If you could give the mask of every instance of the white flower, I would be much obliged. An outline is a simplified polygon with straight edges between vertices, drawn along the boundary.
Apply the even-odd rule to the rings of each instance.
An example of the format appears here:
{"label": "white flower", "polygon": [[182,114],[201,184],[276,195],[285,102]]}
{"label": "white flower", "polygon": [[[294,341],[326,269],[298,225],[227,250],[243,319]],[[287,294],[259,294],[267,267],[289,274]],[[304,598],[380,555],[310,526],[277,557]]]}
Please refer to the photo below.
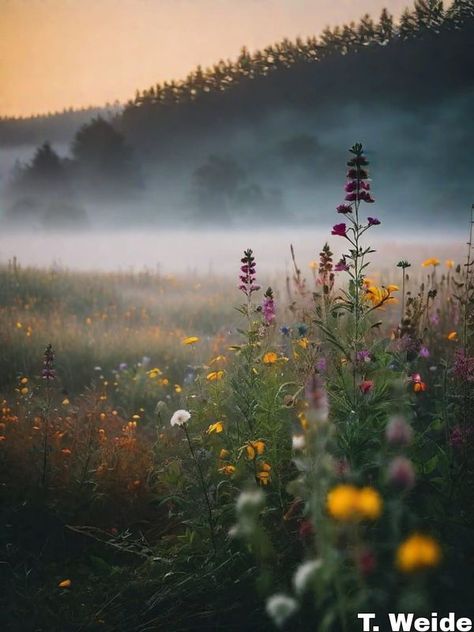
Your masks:
{"label": "white flower", "polygon": [[176,411],[175,412],[172,416],[170,422],[171,426],[183,426],[191,417],[191,415],[187,410],[181,409]]}
{"label": "white flower", "polygon": [[298,595],[302,595],[306,590],[315,573],[322,565],[322,561],[318,559],[312,561],[308,561],[300,565],[297,569],[294,575],[293,579],[293,583],[295,591]]}
{"label": "white flower", "polygon": [[294,435],[292,438],[292,446],[294,451],[304,450],[305,446],[305,436],[303,435]]}
{"label": "white flower", "polygon": [[298,604],[295,599],[282,593],[274,595],[267,599],[266,608],[267,613],[273,620],[277,627],[282,627],[288,618],[291,617],[298,608]]}
{"label": "white flower", "polygon": [[243,491],[237,499],[236,503],[236,507],[237,513],[254,512],[252,511],[259,510],[263,506],[265,498],[264,493],[259,489],[252,491]]}

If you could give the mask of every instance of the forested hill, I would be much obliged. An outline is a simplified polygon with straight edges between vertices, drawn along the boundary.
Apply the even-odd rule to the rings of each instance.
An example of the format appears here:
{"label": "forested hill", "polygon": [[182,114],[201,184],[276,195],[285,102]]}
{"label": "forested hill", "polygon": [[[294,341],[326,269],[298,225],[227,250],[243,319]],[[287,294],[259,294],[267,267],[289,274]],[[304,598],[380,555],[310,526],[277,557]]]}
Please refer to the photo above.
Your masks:
{"label": "forested hill", "polygon": [[[393,226],[404,216],[419,226],[440,224],[460,226],[472,201],[472,175],[474,171],[474,0],[454,0],[446,11],[441,0],[417,0],[412,8],[405,11],[397,24],[385,9],[376,21],[366,14],[359,23],[325,29],[318,38],[282,42],[252,54],[244,48],[236,61],[222,61],[208,69],[197,68],[185,80],[156,85],[138,93],[119,111],[92,119],[77,130],[68,157],[61,158],[52,144],[42,144],[31,162],[18,166],[7,190],[4,219],[24,226],[38,220],[40,224],[110,222],[126,224],[176,222],[217,223],[233,221],[318,222],[339,201],[345,149],[360,139],[368,149],[374,169],[374,190]],[[45,133],[42,142],[52,139]]]}
{"label": "forested hill", "polygon": [[183,81],[154,86],[137,94],[134,100],[127,104],[120,123],[122,130],[134,141],[158,154],[166,149],[166,138],[171,138],[174,148],[178,137],[189,140],[189,134],[207,135],[234,123],[255,126],[277,111],[295,110],[314,115],[352,104],[414,109],[449,99],[474,89],[474,0],[455,0],[449,11],[443,11],[443,3],[437,0],[419,0],[412,11],[406,9],[398,25],[385,9],[376,23],[366,14],[360,22],[324,30],[320,37],[292,42],[286,40],[251,55],[245,48],[235,62],[221,62],[206,70],[198,68]]}

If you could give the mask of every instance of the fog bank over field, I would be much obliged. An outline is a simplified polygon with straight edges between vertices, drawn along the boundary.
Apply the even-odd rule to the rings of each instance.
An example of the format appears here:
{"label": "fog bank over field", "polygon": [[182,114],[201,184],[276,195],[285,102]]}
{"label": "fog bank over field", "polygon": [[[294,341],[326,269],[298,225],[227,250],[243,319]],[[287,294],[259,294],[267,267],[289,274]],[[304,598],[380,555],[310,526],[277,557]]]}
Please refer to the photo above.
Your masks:
{"label": "fog bank over field", "polygon": [[[15,256],[21,265],[85,270],[122,271],[147,269],[165,274],[236,275],[242,251],[249,247],[254,250],[258,270],[267,274],[280,272],[291,268],[290,243],[294,246],[299,267],[307,273],[310,261],[317,259],[322,246],[328,240],[337,258],[348,245],[345,240],[330,235],[330,216],[325,229],[295,227],[246,230],[176,230],[148,231],[144,230],[62,233],[13,233],[0,235],[0,263],[5,264]],[[442,260],[451,258],[462,264],[466,249],[467,227],[465,236],[459,229],[449,232],[411,232],[403,234],[385,230],[383,224],[368,234],[365,242],[378,250],[372,257],[372,271],[382,272],[391,268],[401,259],[409,259],[415,272],[423,259],[435,256]]]}

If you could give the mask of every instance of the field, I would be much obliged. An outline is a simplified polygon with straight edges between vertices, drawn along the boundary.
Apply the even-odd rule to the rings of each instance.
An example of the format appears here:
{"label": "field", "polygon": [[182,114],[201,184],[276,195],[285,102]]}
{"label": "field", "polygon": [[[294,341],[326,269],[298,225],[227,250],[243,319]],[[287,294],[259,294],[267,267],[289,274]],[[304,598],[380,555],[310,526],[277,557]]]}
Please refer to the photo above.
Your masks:
{"label": "field", "polygon": [[247,249],[235,263],[235,278],[152,273],[86,272],[24,267],[15,259],[0,270],[0,387],[1,391],[0,450],[2,516],[0,532],[3,613],[7,631],[111,631],[272,630],[276,628],[343,632],[362,629],[356,613],[408,612],[427,617],[432,612],[471,616],[474,566],[473,358],[474,294],[470,243],[457,261],[439,259],[435,251],[421,266],[402,259],[382,274],[369,262],[383,228],[377,218],[364,218],[365,156],[355,145],[349,165],[358,194],[339,208],[330,239],[347,245],[346,254],[336,259],[326,244],[315,262],[293,260],[288,278],[260,278],[257,253]]}

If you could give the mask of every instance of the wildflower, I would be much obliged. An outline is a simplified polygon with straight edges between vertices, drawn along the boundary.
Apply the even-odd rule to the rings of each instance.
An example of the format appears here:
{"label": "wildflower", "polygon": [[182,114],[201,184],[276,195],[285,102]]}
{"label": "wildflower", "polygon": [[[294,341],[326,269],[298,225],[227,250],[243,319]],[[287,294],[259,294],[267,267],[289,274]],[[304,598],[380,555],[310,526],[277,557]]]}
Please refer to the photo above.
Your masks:
{"label": "wildflower", "polygon": [[304,349],[307,349],[309,345],[309,341],[308,338],[304,337],[297,341],[298,346],[299,346]]}
{"label": "wildflower", "polygon": [[359,384],[359,388],[360,390],[363,394],[367,394],[373,390],[374,386],[374,381],[372,380],[364,380]]}
{"label": "wildflower", "polygon": [[182,388],[179,384],[175,384],[174,387],[174,389],[175,393],[180,394],[182,392]]}
{"label": "wildflower", "polygon": [[371,487],[365,487],[358,491],[357,502],[357,510],[362,517],[371,520],[375,520],[381,515],[383,503],[380,495],[376,490]]}
{"label": "wildflower", "polygon": [[170,422],[171,426],[178,426],[182,427],[188,422],[191,417],[191,415],[187,410],[181,409],[176,411],[172,416]]}
{"label": "wildflower", "polygon": [[404,260],[402,260],[397,263],[397,267],[399,267],[403,269],[403,270],[409,267],[411,267],[411,265],[408,261]]}
{"label": "wildflower", "polygon": [[218,471],[228,476],[230,476],[235,473],[236,469],[234,465],[229,464],[223,465],[225,466],[220,467]]}
{"label": "wildflower", "polygon": [[357,502],[358,492],[357,488],[352,485],[346,484],[341,484],[330,490],[327,496],[327,508],[328,512],[333,518],[342,522],[352,521],[356,517],[357,511]]}
{"label": "wildflower", "polygon": [[[317,373],[313,373],[307,381],[305,385],[305,397],[312,411],[320,422],[326,422],[328,418],[329,408],[327,393],[323,385],[321,378]],[[305,430],[309,427],[309,423],[308,419],[304,413],[301,412],[300,419],[303,429]]]}
{"label": "wildflower", "polygon": [[291,330],[286,326],[284,326],[280,328],[280,331],[283,336],[289,336],[291,332]]}
{"label": "wildflower", "polygon": [[361,350],[356,353],[356,359],[358,362],[365,363],[369,363],[371,360],[371,355],[369,351],[365,349]]}
{"label": "wildflower", "polygon": [[397,550],[396,557],[396,566],[403,572],[407,573],[437,566],[441,559],[441,550],[437,541],[430,536],[415,533],[401,543]]}
{"label": "wildflower", "polygon": [[352,206],[349,204],[340,204],[336,209],[338,213],[343,214],[347,214],[352,213]]}
{"label": "wildflower", "polygon": [[28,383],[28,378],[26,377],[22,377],[20,380],[20,384],[24,385]]}
{"label": "wildflower", "polygon": [[296,595],[301,595],[309,588],[310,584],[316,573],[322,566],[322,560],[318,559],[305,562],[298,567],[293,577],[293,583]]}
{"label": "wildflower", "polygon": [[20,389],[20,393],[23,395],[27,395],[29,391],[28,387],[24,386],[26,387],[24,387]]}
{"label": "wildflower", "polygon": [[447,339],[450,341],[456,341],[457,339],[457,333],[456,331],[452,331],[447,335]]}
{"label": "wildflower", "polygon": [[275,307],[273,293],[270,286],[266,291],[264,297],[262,305],[262,311],[264,319],[266,324],[271,324],[275,319],[276,314],[275,313]]}
{"label": "wildflower", "polygon": [[406,422],[404,418],[400,416],[394,416],[389,421],[386,427],[385,436],[388,443],[392,445],[405,446],[409,445],[411,443],[413,435],[413,431],[410,425]]}
{"label": "wildflower", "polygon": [[150,379],[154,379],[159,376],[160,376],[162,372],[161,371],[160,369],[155,367],[156,368],[150,369],[152,370],[147,371],[147,374]]}
{"label": "wildflower", "polygon": [[345,223],[341,223],[333,226],[331,233],[331,234],[336,236],[347,237],[347,236],[346,232],[347,228]]}
{"label": "wildflower", "polygon": [[334,269],[335,272],[339,272],[348,271],[350,270],[350,266],[346,263],[345,257],[342,257],[339,262],[335,264]]}
{"label": "wildflower", "polygon": [[221,380],[224,374],[224,370],[219,370],[217,371],[213,371],[208,374],[207,373],[206,379],[209,381],[217,381]]}
{"label": "wildflower", "polygon": [[382,286],[380,287],[373,285],[366,285],[365,296],[373,305],[376,308],[380,307],[386,303],[392,303],[397,300],[392,296],[393,292],[398,291],[398,286],[394,285],[390,285],[386,287]]}
{"label": "wildflower", "polygon": [[63,580],[58,583],[58,587],[62,589],[70,588],[72,584],[72,583],[70,579],[66,579],[64,580]]}
{"label": "wildflower", "polygon": [[256,266],[254,257],[251,249],[247,249],[244,253],[244,256],[241,260],[242,265],[240,271],[240,282],[239,289],[248,297],[250,297],[252,293],[260,289],[259,285],[255,284],[256,279],[255,272]]}
{"label": "wildflower", "polygon": [[425,346],[421,346],[418,355],[422,358],[427,358],[430,356],[430,352],[428,348]]}
{"label": "wildflower", "polygon": [[415,393],[424,392],[427,390],[427,385],[423,382],[419,373],[415,373],[411,375],[411,380],[413,384],[413,390]]}
{"label": "wildflower", "polygon": [[451,269],[454,267],[455,263],[455,261],[451,259],[449,259],[445,261],[445,264],[446,268]]}
{"label": "wildflower", "polygon": [[388,468],[388,477],[389,481],[393,486],[403,490],[409,490],[415,485],[415,473],[412,462],[404,456],[398,456],[391,461]]}
{"label": "wildflower", "polygon": [[432,257],[434,258],[429,258],[423,261],[421,265],[423,266],[421,267],[428,267],[432,266],[435,267],[439,265],[440,264],[440,260],[436,258]]}
{"label": "wildflower", "polygon": [[67,406],[70,404],[70,400],[66,397],[62,402],[62,405]]}
{"label": "wildflower", "polygon": [[455,425],[450,433],[449,442],[452,447],[456,449],[460,449],[467,445],[469,439],[472,433],[471,429],[467,428],[463,428],[459,425]]}
{"label": "wildflower", "polygon": [[249,441],[245,447],[248,460],[254,460],[257,455],[261,455],[264,453],[266,445],[263,440],[259,440],[255,441]]}
{"label": "wildflower", "polygon": [[280,628],[284,626],[285,622],[298,610],[298,604],[295,599],[282,593],[276,593],[266,600],[266,611],[269,617],[272,619],[276,626]]}
{"label": "wildflower", "polygon": [[265,365],[270,365],[275,364],[278,359],[278,355],[274,352],[268,352],[266,353],[265,353],[262,360]]}
{"label": "wildflower", "polygon": [[299,537],[303,540],[307,540],[311,538],[314,534],[314,529],[311,521],[307,519],[302,519],[299,524],[298,533]]}
{"label": "wildflower", "polygon": [[224,428],[223,423],[220,421],[210,425],[209,426],[206,432],[209,434],[215,433],[217,434],[223,432]]}
{"label": "wildflower", "polygon": [[44,354],[42,374],[42,378],[48,382],[54,380],[56,376],[54,368],[54,352],[51,344],[48,344],[45,350]]}
{"label": "wildflower", "polygon": [[260,467],[261,467],[261,470],[257,473],[256,477],[260,483],[260,484],[265,486],[269,484],[271,478],[270,474],[271,468],[270,464],[263,462]]}
{"label": "wildflower", "polygon": [[372,217],[368,217],[367,220],[368,222],[368,226],[373,226],[380,225],[381,223],[381,221],[377,218]]}
{"label": "wildflower", "polygon": [[464,350],[459,350],[456,354],[453,368],[453,372],[456,377],[464,381],[474,381],[474,357],[467,356]]}
{"label": "wildflower", "polygon": [[183,345],[192,345],[197,343],[198,341],[199,343],[200,338],[196,336],[190,336],[183,339],[182,342]]}
{"label": "wildflower", "polygon": [[65,456],[70,456],[72,453],[71,449],[65,448],[61,450],[61,453]]}
{"label": "wildflower", "polygon": [[292,440],[292,447],[294,451],[299,451],[304,449],[306,441],[305,440],[305,436],[303,435],[293,435]]}
{"label": "wildflower", "polygon": [[227,459],[230,455],[230,451],[226,449],[222,448],[219,454],[219,458],[222,460],[223,460]]}
{"label": "wildflower", "polygon": [[249,491],[245,491],[241,492],[236,502],[236,511],[241,514],[246,513],[253,513],[259,510],[263,507],[265,500],[264,493],[259,489]]}

